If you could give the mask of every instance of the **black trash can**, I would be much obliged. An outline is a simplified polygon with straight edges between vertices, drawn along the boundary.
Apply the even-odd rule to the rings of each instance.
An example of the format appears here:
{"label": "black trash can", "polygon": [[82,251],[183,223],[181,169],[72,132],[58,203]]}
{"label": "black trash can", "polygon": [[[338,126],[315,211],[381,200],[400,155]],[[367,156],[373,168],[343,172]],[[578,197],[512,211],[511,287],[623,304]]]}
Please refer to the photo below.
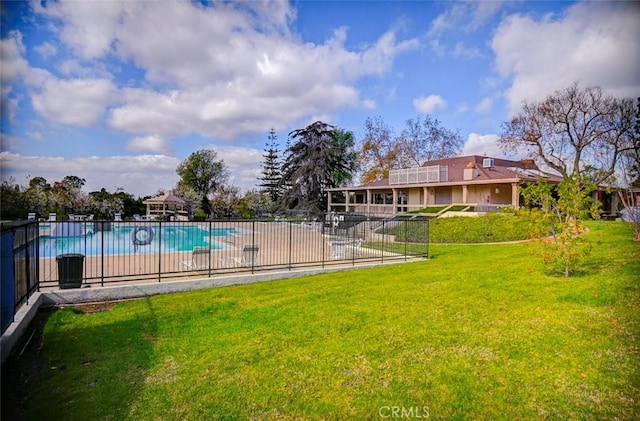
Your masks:
{"label": "black trash can", "polygon": [[58,268],[59,287],[62,289],[79,288],[82,286],[83,274],[83,269],[84,255],[80,254],[63,254],[56,257]]}

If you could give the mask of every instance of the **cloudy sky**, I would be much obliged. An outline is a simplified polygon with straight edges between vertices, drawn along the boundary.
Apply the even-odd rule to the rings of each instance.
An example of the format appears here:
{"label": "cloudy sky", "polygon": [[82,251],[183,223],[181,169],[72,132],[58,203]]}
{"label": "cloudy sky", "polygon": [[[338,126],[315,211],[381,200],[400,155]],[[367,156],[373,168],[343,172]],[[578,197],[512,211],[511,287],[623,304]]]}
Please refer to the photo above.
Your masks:
{"label": "cloudy sky", "polygon": [[283,146],[289,132],[319,119],[351,131],[360,139],[366,117],[380,116],[399,134],[407,119],[430,113],[448,128],[458,130],[466,142],[463,153],[502,156],[495,143],[502,123],[519,108],[523,100],[535,101],[578,80],[583,85],[597,85],[616,96],[640,96],[640,7],[638,2],[571,2],[283,1],[200,2],[194,1],[40,1],[29,2],[1,1],[1,177],[26,185],[29,177],[42,176],[51,182],[72,174],[86,179],[86,191],[121,187],[139,197],[176,185],[176,166],[197,149],[214,148],[232,172],[231,182],[245,190],[257,185],[268,131],[273,128]]}

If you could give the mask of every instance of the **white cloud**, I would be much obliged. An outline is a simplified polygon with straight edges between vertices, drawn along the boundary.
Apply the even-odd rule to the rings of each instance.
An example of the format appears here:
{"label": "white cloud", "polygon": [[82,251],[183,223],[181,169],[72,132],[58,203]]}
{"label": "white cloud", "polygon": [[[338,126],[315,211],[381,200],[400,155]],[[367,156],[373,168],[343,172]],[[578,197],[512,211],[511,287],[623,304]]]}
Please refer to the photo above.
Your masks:
{"label": "white cloud", "polygon": [[455,44],[453,51],[451,53],[453,57],[474,58],[483,56],[482,55],[479,49],[474,47],[475,48],[466,47],[462,41],[460,41]]}
{"label": "white cloud", "polygon": [[106,55],[111,49],[111,45],[114,38],[119,21],[125,17],[127,12],[136,2],[112,1],[84,2],[64,2],[33,2],[32,6],[36,12],[58,21],[61,25],[56,26],[59,31],[61,41],[70,46],[84,59],[93,59]]}
{"label": "white cloud", "polygon": [[446,108],[447,103],[441,96],[437,95],[428,95],[430,96],[417,98],[413,100],[413,104],[415,109],[421,113],[428,114],[438,109],[442,109]]}
{"label": "white cloud", "polygon": [[10,97],[12,90],[12,85],[17,78],[26,73],[29,67],[27,61],[22,57],[25,52],[25,48],[22,42],[22,36],[20,32],[16,31],[10,31],[6,39],[0,39],[0,60],[2,64],[2,69],[0,72],[0,108],[5,115],[11,120],[16,113],[18,106],[17,100]]}
{"label": "white cloud", "polygon": [[431,23],[430,28],[427,34],[428,37],[437,37],[448,31],[471,33],[481,28],[504,7],[510,2],[494,0],[496,1],[466,1],[456,2],[446,11],[437,16]]}
{"label": "white cloud", "polygon": [[497,69],[503,78],[512,78],[513,82],[506,95],[511,113],[517,111],[524,100],[531,102],[541,100],[555,90],[564,88],[578,80],[582,86],[597,85],[616,96],[635,96],[640,94],[640,50],[636,44],[640,36],[640,8],[637,3],[613,2],[584,2],[569,7],[561,17],[547,16],[539,20],[524,15],[513,15],[504,20],[495,32],[491,43],[496,56]]}
{"label": "white cloud", "polygon": [[96,123],[105,110],[105,106],[111,101],[115,92],[115,87],[111,81],[102,79],[79,79],[63,80],[51,77],[46,81],[40,93],[32,96],[32,103],[35,110],[50,120],[54,122],[80,126],[89,126]]}
{"label": "white cloud", "polygon": [[[22,143],[21,139],[6,134],[0,131],[0,151],[0,155],[6,151],[10,150],[14,150]],[[6,171],[3,166],[0,165],[0,173],[4,174]],[[2,162],[0,159],[0,163]]]}
{"label": "white cloud", "polygon": [[42,176],[51,182],[63,179],[66,175],[74,175],[86,179],[85,191],[94,191],[103,188],[113,192],[117,187],[124,187],[125,191],[138,196],[154,195],[157,190],[171,188],[178,182],[178,177],[175,171],[179,162],[177,158],[161,155],[116,156],[104,157],[67,158],[59,157],[24,156],[7,152],[0,152],[0,165],[3,169],[2,178],[9,174],[15,177],[18,183],[28,184],[28,177]]}
{"label": "white cloud", "polygon": [[247,190],[253,188],[260,183],[259,179],[261,176],[263,157],[263,151],[258,149],[243,147],[227,146],[219,147],[213,147],[218,154],[218,158],[222,159],[232,174],[229,183],[238,187],[242,190]]}
{"label": "white cloud", "polygon": [[[66,175],[74,175],[86,179],[85,191],[94,191],[104,188],[111,192],[117,187],[122,187],[128,192],[138,196],[152,195],[160,189],[171,189],[179,179],[175,171],[181,160],[163,154],[123,156],[67,158],[61,157],[25,156],[8,152],[0,152],[0,165],[3,179],[9,176],[15,177],[18,183],[26,184],[29,177],[41,176],[50,181],[62,180]],[[258,149],[243,147],[208,145],[211,149],[215,150],[228,168],[231,174],[229,182],[243,190],[254,188],[258,184],[262,169],[263,151]],[[0,134],[1,143],[18,141]]]}
{"label": "white cloud", "polygon": [[52,43],[47,41],[35,47],[34,46],[34,50],[44,58],[47,59],[57,54],[57,47]]}
{"label": "white cloud", "polygon": [[41,132],[35,131],[27,131],[26,134],[29,138],[38,141],[43,141],[45,138]]}
{"label": "white cloud", "polygon": [[18,31],[10,31],[6,39],[0,39],[0,57],[2,61],[2,70],[0,73],[0,81],[3,87],[10,86],[19,75],[25,73],[29,67],[28,63],[23,57],[26,51],[22,39],[22,34]]}
{"label": "white cloud", "polygon": [[474,111],[481,114],[488,114],[491,110],[491,108],[493,104],[493,99],[489,97],[485,97],[474,107]]}
{"label": "white cloud", "polygon": [[[144,74],[145,81],[124,87],[118,86],[117,97],[94,92],[91,107],[80,111],[80,116],[74,117],[53,110],[63,102],[48,95],[33,100],[37,110],[50,118],[69,124],[81,124],[95,118],[112,102],[118,104],[107,113],[107,122],[112,128],[136,135],[156,134],[168,138],[194,132],[203,136],[232,140],[242,135],[264,132],[265,127],[283,127],[312,115],[336,112],[344,108],[371,108],[374,104],[371,99],[362,99],[356,83],[364,76],[379,76],[389,72],[397,55],[419,46],[417,39],[398,40],[394,31],[385,32],[373,43],[355,51],[345,48],[347,28],[339,28],[322,44],[306,43],[288,30],[296,12],[288,2],[262,2],[214,3],[208,6],[197,5],[192,2],[102,2],[97,6],[60,1],[33,5],[37,13],[61,22],[54,27],[61,41],[78,54],[58,67],[64,74],[91,79],[84,65],[93,58],[93,79],[116,79],[115,69],[111,78],[104,74],[103,60],[121,59],[123,64],[132,63]],[[172,28],[169,38],[166,31],[158,28]]]}
{"label": "white cloud", "polygon": [[474,133],[470,133],[464,146],[462,151],[462,155],[485,155],[498,158],[504,155],[496,143],[500,136],[491,134],[487,135],[482,135]]}
{"label": "white cloud", "polygon": [[147,151],[160,153],[165,154],[172,153],[171,143],[165,139],[159,136],[155,135],[146,136],[136,137],[132,139],[128,142],[127,149],[131,151]]}
{"label": "white cloud", "polygon": [[367,99],[362,101],[362,107],[369,110],[372,110],[376,108],[376,102],[375,100]]}

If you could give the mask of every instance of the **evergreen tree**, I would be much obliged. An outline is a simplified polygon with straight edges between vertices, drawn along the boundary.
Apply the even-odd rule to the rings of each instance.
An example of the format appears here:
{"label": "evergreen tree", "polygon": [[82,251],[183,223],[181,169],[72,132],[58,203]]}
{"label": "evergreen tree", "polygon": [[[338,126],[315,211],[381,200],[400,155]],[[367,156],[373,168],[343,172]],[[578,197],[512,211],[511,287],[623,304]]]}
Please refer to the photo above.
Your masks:
{"label": "evergreen tree", "polygon": [[281,179],[281,170],[277,140],[277,136],[272,128],[269,133],[267,146],[264,152],[263,158],[261,183],[260,185],[265,193],[267,193],[273,202],[276,203],[279,199],[281,195],[280,181]]}
{"label": "evergreen tree", "polygon": [[351,179],[355,168],[355,155],[352,150],[353,142],[353,134],[342,130],[321,121],[317,121],[303,129],[294,130],[289,136],[294,143],[288,148],[286,160],[282,168],[282,184],[288,187],[283,193],[281,201],[287,208],[301,210],[317,215],[326,211],[327,203],[325,189],[335,187]]}

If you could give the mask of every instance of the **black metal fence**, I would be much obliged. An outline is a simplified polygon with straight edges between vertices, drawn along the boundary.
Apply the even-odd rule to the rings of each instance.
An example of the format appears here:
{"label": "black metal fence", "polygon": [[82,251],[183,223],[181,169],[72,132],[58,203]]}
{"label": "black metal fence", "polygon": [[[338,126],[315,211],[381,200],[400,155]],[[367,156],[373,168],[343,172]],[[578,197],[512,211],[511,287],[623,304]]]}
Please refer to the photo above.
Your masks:
{"label": "black metal fence", "polygon": [[39,255],[38,240],[39,234],[38,223],[34,221],[28,222],[1,222],[1,248],[0,253],[1,261],[0,268],[1,272],[0,279],[1,289],[0,293],[1,301],[1,320],[2,334],[6,329],[14,321],[14,316],[19,308],[26,303],[31,295],[38,290],[39,282]]}
{"label": "black metal fence", "polygon": [[201,222],[121,221],[85,221],[41,222],[39,226],[39,278],[41,287],[59,287],[64,288],[132,281],[145,282],[240,272],[253,272],[264,270],[355,264],[359,262],[383,262],[428,256],[429,221],[425,219],[396,220],[390,219],[376,219],[347,215],[329,215],[322,220],[238,220]]}

